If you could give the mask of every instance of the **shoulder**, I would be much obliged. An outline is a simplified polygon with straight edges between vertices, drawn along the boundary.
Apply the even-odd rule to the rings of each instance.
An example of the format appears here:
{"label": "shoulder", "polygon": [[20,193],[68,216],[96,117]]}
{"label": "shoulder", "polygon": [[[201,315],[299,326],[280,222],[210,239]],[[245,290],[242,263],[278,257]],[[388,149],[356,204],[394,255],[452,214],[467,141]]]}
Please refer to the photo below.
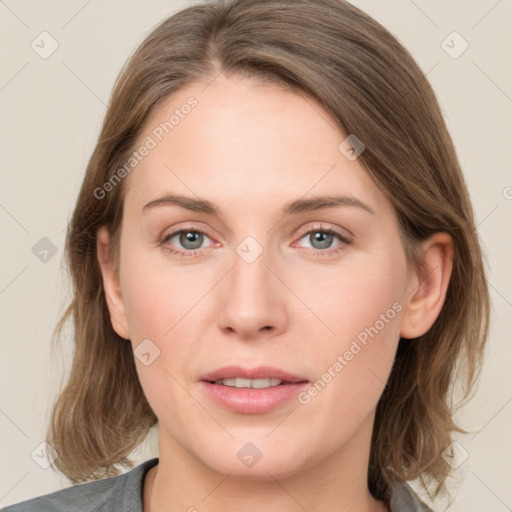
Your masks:
{"label": "shoulder", "polygon": [[432,509],[422,502],[406,482],[398,483],[391,489],[390,508],[390,512],[432,512]]}
{"label": "shoulder", "polygon": [[0,512],[80,512],[121,511],[142,512],[142,485],[145,474],[158,463],[158,458],[153,458],[137,466],[124,474],[115,477],[77,485],[3,508]]}

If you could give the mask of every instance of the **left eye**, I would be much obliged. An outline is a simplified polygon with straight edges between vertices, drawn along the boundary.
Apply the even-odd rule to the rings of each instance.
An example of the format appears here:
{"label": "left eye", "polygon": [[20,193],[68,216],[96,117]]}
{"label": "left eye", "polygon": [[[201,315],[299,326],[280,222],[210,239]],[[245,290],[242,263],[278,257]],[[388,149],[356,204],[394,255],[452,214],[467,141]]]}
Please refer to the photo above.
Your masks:
{"label": "left eye", "polygon": [[204,240],[205,236],[207,237],[206,233],[198,230],[182,230],[168,235],[164,240],[164,242],[170,241],[174,246],[177,242],[172,242],[176,237],[183,248],[189,251],[193,251],[201,248],[202,243]]}
{"label": "left eye", "polygon": [[305,233],[301,238],[309,240],[312,245],[312,249],[321,251],[323,250],[332,248],[332,243],[335,238],[338,238],[341,242],[339,245],[342,243],[351,243],[348,239],[335,231],[330,229],[314,229]]}

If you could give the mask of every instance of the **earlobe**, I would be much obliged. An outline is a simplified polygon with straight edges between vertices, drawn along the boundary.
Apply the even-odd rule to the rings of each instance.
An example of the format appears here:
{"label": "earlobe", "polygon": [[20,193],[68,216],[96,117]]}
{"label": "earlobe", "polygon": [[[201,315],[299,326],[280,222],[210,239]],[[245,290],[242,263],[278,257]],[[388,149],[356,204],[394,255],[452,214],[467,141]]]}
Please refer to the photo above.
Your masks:
{"label": "earlobe", "polygon": [[416,338],[426,333],[434,323],[440,312],[444,303],[445,297],[453,267],[454,250],[453,241],[450,235],[439,231],[424,241],[420,249],[421,256],[417,271],[409,279],[407,293],[401,327],[400,336],[404,338]]}
{"label": "earlobe", "polygon": [[123,300],[118,273],[113,263],[110,248],[110,236],[106,226],[102,226],[97,233],[97,256],[103,280],[103,286],[106,300],[110,315],[113,328],[118,335],[128,340],[130,339],[130,334],[127,328],[126,313]]}

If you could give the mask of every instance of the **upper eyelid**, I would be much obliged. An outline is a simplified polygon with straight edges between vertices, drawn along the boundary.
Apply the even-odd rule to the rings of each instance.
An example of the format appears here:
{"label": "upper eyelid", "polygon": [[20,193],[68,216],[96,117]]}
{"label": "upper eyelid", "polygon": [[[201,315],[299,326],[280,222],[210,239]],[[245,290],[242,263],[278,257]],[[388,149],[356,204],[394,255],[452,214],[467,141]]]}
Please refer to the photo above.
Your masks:
{"label": "upper eyelid", "polygon": [[191,226],[185,226],[183,227],[175,228],[169,231],[165,230],[162,236],[164,239],[173,236],[182,232],[200,232],[207,235],[208,237],[213,238],[209,233],[209,230],[206,229],[201,227]]}
{"label": "upper eyelid", "polygon": [[350,231],[345,228],[344,230],[349,234],[343,234],[341,231],[344,229],[340,228],[336,228],[328,226],[321,225],[319,226],[308,226],[300,229],[298,233],[301,237],[311,232],[320,231],[330,232],[331,233],[346,239],[353,240],[354,236]]}

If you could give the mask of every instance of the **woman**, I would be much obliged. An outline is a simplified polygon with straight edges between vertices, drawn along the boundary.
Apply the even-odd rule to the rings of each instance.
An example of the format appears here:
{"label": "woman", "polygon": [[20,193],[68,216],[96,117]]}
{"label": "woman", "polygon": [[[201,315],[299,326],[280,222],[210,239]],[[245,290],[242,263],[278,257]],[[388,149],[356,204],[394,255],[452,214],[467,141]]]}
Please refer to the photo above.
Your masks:
{"label": "woman", "polygon": [[[298,510],[391,511],[430,510],[405,482],[418,477],[433,499],[444,490],[450,467],[442,458],[454,431],[464,432],[454,422],[450,388],[460,378],[467,398],[477,378],[488,330],[489,300],[482,255],[467,190],[451,140],[432,89],[411,56],[386,29],[352,5],[339,0],[233,0],[193,5],[163,21],[144,41],[121,72],[82,185],[67,238],[67,254],[76,296],[57,328],[73,316],[76,348],[69,380],[56,403],[48,438],[56,467],[75,484],[97,479],[10,507],[5,511],[96,510],[165,511]],[[130,466],[129,456],[155,424],[158,428],[158,456],[117,477],[119,466]]]}

